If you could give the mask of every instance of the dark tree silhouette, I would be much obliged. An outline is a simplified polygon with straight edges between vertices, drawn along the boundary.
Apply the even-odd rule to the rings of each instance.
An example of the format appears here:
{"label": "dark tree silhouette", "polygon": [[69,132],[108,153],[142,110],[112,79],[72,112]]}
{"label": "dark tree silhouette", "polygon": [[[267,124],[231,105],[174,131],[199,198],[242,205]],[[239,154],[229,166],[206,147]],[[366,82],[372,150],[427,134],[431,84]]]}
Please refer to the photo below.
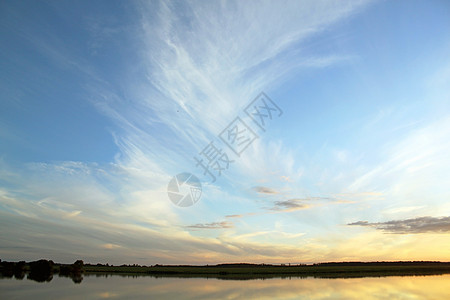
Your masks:
{"label": "dark tree silhouette", "polygon": [[82,273],[85,271],[83,270],[84,262],[81,260],[77,260],[76,262],[70,265],[62,265],[60,266],[60,270],[59,272],[60,276],[70,277],[73,281],[75,283],[79,283],[83,280]]}
{"label": "dark tree silhouette", "polygon": [[30,267],[30,273],[27,278],[33,280],[40,282],[51,281],[53,277],[53,268],[54,264],[51,260],[49,261],[44,259],[40,259],[42,260],[31,262],[29,263]]}

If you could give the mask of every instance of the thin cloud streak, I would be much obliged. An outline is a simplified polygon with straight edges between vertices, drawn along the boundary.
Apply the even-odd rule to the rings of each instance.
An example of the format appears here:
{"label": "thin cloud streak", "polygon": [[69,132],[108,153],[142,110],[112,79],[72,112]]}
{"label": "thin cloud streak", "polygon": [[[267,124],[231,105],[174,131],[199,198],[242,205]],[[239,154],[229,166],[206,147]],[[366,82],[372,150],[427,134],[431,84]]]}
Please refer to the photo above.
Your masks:
{"label": "thin cloud streak", "polygon": [[256,186],[251,189],[257,193],[262,194],[274,195],[272,194],[276,194],[280,193],[275,190],[268,187],[260,186]]}
{"label": "thin cloud streak", "polygon": [[346,224],[352,226],[358,226],[371,227],[389,233],[403,234],[407,234],[414,233],[412,234],[423,233],[445,233],[450,232],[450,217],[443,217],[439,218],[435,217],[420,217],[416,218],[403,220],[394,220],[385,222],[371,223],[364,221],[360,221],[352,223]]}
{"label": "thin cloud streak", "polygon": [[305,209],[310,207],[310,205],[301,202],[301,200],[295,199],[288,199],[290,200],[277,201],[274,203],[274,207],[270,208],[271,210],[282,211],[292,211],[301,209]]}
{"label": "thin cloud streak", "polygon": [[186,226],[186,228],[199,229],[220,229],[233,228],[234,226],[232,222],[224,221],[220,222],[215,222],[200,224],[198,224]]}

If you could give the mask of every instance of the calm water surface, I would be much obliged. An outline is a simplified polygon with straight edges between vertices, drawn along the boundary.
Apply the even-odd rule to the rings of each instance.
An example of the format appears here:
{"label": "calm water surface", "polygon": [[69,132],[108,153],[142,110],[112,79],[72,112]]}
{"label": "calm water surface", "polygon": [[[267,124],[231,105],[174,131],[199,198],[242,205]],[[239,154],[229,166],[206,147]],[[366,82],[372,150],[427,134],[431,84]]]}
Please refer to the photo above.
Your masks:
{"label": "calm water surface", "polygon": [[40,283],[26,279],[4,278],[0,279],[0,299],[129,299],[359,299],[450,299],[450,274],[445,275],[429,276],[380,277],[326,279],[308,278],[282,278],[246,280],[229,280],[198,278],[157,278],[149,276],[125,277],[117,275],[106,276],[85,275],[81,283],[77,285],[69,278],[54,276],[50,282]]}

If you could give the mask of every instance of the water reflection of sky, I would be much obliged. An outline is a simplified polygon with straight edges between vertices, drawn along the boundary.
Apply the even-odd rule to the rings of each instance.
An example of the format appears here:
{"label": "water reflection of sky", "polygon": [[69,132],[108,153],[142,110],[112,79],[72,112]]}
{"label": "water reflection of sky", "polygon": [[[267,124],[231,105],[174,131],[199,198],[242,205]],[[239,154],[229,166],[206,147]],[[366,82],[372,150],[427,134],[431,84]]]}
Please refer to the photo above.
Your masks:
{"label": "water reflection of sky", "polygon": [[92,276],[85,276],[82,284],[75,284],[68,278],[55,276],[51,282],[45,283],[38,283],[31,280],[4,279],[0,280],[0,287],[2,298],[9,299],[116,299],[138,299],[142,298],[167,299],[318,299],[450,299],[450,290],[446,287],[450,286],[450,275],[430,276],[417,276],[369,278],[334,279],[298,278],[284,279],[248,280],[242,281],[199,278],[167,278],[143,277],[124,277],[115,275],[106,277]]}

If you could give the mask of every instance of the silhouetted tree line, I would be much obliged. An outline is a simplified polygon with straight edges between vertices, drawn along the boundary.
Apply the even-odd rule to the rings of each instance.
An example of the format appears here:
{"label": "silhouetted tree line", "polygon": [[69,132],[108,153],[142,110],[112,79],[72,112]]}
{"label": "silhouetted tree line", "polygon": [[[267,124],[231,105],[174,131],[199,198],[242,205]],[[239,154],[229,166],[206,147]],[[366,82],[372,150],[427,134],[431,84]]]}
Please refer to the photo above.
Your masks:
{"label": "silhouetted tree line", "polygon": [[60,265],[59,271],[59,275],[61,276],[70,277],[73,281],[75,283],[81,283],[83,279],[82,274],[85,271],[83,270],[84,262],[81,260],[77,260],[74,264],[68,265]]}
{"label": "silhouetted tree line", "polygon": [[[70,277],[74,283],[81,283],[83,279],[84,266],[90,266],[89,270],[96,269],[91,267],[99,266],[114,267],[113,265],[99,263],[95,265],[91,264],[85,264],[81,259],[72,264],[56,264],[51,260],[47,260],[43,259],[26,263],[25,261],[13,262],[2,261],[0,258],[0,277],[14,277],[18,279],[23,279],[27,273],[27,279],[34,280],[40,282],[48,282],[52,280],[54,273],[59,273],[59,276]],[[307,268],[315,266],[321,267],[332,266],[342,267],[361,266],[409,266],[413,268],[417,267],[423,271],[424,268],[442,270],[442,265],[445,268],[450,268],[450,262],[426,261],[400,261],[392,262],[381,261],[377,262],[332,262],[316,263],[311,265],[299,264],[263,264],[241,263],[229,263],[213,265],[205,265],[209,268],[218,268],[222,267],[233,268],[245,268],[262,267],[273,268],[282,267],[283,269],[289,266],[303,266]],[[161,272],[164,273],[177,272],[176,267],[190,267],[194,273],[196,268],[203,268],[206,266],[178,265],[164,265],[156,264],[151,267],[151,273]],[[137,264],[124,264],[118,267],[128,267],[149,268]],[[221,271],[220,275],[226,275],[228,271]],[[167,268],[173,266],[174,270],[167,271]],[[159,267],[164,267],[166,270],[158,271]],[[112,270],[115,272],[118,270]]]}
{"label": "silhouetted tree line", "polygon": [[0,273],[5,277],[15,277],[18,279],[23,279],[25,275],[25,271],[26,263],[25,261],[15,262],[11,262],[1,261],[0,259]]}
{"label": "silhouetted tree line", "polygon": [[52,280],[53,278],[53,272],[54,262],[51,260],[49,260],[42,259],[37,261],[31,262],[29,263],[30,271],[27,278],[30,279],[34,280],[38,282],[48,282]]}
{"label": "silhouetted tree line", "polygon": [[74,263],[70,265],[62,264],[56,264],[51,260],[40,259],[40,260],[27,263],[25,261],[15,262],[0,261],[0,274],[4,277],[14,277],[18,279],[23,279],[27,271],[28,273],[27,279],[33,280],[39,282],[50,282],[53,278],[53,273],[59,273],[60,276],[70,277],[74,283],[80,283],[83,279],[82,274],[84,270],[83,269],[84,264],[82,260],[78,260]]}

